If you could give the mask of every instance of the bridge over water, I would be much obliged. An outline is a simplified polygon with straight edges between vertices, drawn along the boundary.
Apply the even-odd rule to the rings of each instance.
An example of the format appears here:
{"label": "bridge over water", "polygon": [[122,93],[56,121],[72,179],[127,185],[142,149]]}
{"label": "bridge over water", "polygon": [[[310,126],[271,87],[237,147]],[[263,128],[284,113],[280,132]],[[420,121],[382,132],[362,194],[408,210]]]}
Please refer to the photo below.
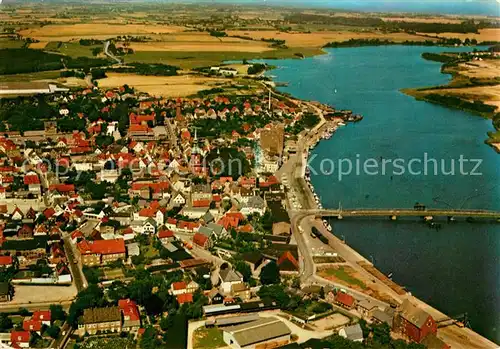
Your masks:
{"label": "bridge over water", "polygon": [[496,221],[500,222],[500,212],[489,210],[463,209],[428,209],[422,210],[406,208],[383,209],[365,208],[356,208],[352,209],[323,209],[301,210],[296,213],[309,216],[312,215],[324,217],[336,217],[340,219],[346,217],[389,217],[392,219],[396,219],[399,217],[426,217],[431,220],[434,217],[446,217],[450,219],[456,217],[475,218],[496,220]]}

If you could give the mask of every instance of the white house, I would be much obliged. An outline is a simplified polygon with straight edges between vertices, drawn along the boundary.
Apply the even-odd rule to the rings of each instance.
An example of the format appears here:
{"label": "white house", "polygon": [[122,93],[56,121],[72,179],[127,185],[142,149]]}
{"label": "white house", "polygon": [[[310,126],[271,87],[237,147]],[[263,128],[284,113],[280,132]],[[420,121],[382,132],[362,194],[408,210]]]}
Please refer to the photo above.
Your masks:
{"label": "white house", "polygon": [[148,218],[147,221],[146,219],[142,225],[142,234],[155,234],[156,228],[156,222],[154,219]]}
{"label": "white house", "polygon": [[240,283],[243,282],[243,278],[241,274],[238,272],[229,267],[228,268],[220,270],[219,274],[219,278],[221,282],[221,286],[222,290],[225,294],[231,294],[232,286]]}

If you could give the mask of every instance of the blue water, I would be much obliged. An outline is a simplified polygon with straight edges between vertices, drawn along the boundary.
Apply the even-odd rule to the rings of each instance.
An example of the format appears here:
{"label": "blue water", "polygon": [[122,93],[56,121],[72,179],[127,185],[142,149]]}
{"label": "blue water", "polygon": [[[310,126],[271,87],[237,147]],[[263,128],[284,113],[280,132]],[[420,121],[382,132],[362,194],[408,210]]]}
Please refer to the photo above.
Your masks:
{"label": "blue water", "polygon": [[[500,157],[494,150],[483,143],[487,132],[492,130],[491,121],[463,112],[416,100],[399,92],[401,88],[428,86],[447,83],[449,76],[440,73],[440,64],[423,60],[420,53],[468,49],[462,48],[384,46],[374,47],[331,49],[327,55],[301,60],[268,61],[280,67],[270,73],[279,81],[286,81],[290,85],[281,89],[301,98],[321,101],[339,108],[350,109],[365,116],[363,121],[341,128],[332,139],[321,142],[312,153],[316,157],[310,166],[318,172],[322,161],[330,158],[336,165],[340,159],[349,159],[354,165],[358,156],[362,164],[368,157],[379,163],[379,174],[375,175],[356,173],[338,178],[338,168],[330,175],[320,174],[312,175],[312,181],[325,207],[338,207],[340,201],[344,208],[367,207],[411,207],[417,201],[433,207],[475,208],[500,210]],[[335,235],[346,237],[347,243],[367,257],[372,256],[377,267],[386,273],[392,272],[394,280],[404,286],[415,295],[452,316],[467,312],[473,329],[500,344],[500,225],[487,223],[443,222],[443,229],[438,232],[419,222],[405,221],[392,222],[381,220],[334,222]],[[430,158],[445,162],[447,172],[453,158],[456,162],[455,175],[442,175],[438,161],[438,176],[434,174],[434,164],[430,161],[427,175],[380,173],[381,160],[401,158],[406,164],[412,159],[423,159],[426,152]],[[482,160],[477,176],[462,175],[458,169],[460,156],[466,159]],[[472,162],[464,164],[463,172],[472,172]]]}
{"label": "blue water", "polygon": [[[348,0],[313,0],[309,1],[297,0],[199,0],[196,2],[224,3],[253,5],[295,7],[300,8],[325,8],[335,10],[387,12],[429,13],[446,14],[469,15],[498,16],[500,15],[499,3],[494,0],[410,0],[403,1],[393,0],[360,0],[356,1]],[[192,1],[186,0],[187,3]]]}

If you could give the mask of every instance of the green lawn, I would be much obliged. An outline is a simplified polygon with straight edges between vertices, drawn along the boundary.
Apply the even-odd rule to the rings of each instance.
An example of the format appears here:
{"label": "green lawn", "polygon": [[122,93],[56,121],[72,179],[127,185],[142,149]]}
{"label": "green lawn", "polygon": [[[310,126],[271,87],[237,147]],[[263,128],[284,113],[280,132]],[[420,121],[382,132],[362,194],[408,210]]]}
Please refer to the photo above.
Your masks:
{"label": "green lawn", "polygon": [[104,273],[105,277],[109,280],[118,279],[124,278],[124,274],[122,269],[112,269],[110,270],[105,270]]}
{"label": "green lawn", "polygon": [[46,51],[59,52],[65,55],[76,58],[77,57],[84,57],[95,58],[92,53],[92,49],[96,47],[101,47],[104,45],[84,46],[81,45],[77,42],[62,42],[60,47],[59,44],[61,42],[53,41],[54,42],[49,42],[46,46],[44,50]]}
{"label": "green lawn", "polygon": [[14,40],[0,39],[0,49],[9,48],[20,48],[24,46],[25,42],[26,41],[18,40]]}
{"label": "green lawn", "polygon": [[83,343],[78,347],[81,349],[97,349],[95,348],[104,349],[115,349],[136,348],[136,343],[132,340],[127,339],[129,338],[111,337],[102,337],[100,338],[90,338]]}
{"label": "green lawn", "polygon": [[329,276],[334,276],[334,277],[347,283],[352,285],[356,285],[362,288],[362,289],[366,289],[366,285],[360,280],[351,276],[351,274],[344,269],[345,268],[341,266],[337,268],[330,268],[323,270],[324,273]]}
{"label": "green lawn", "polygon": [[214,349],[223,347],[227,346],[223,339],[223,334],[222,330],[221,330],[216,327],[207,328],[203,327],[198,329],[194,332],[193,341],[193,349]]}
{"label": "green lawn", "polygon": [[148,259],[152,259],[159,258],[159,251],[150,244],[151,245],[141,245],[140,247],[141,253],[144,257]]}
{"label": "green lawn", "polygon": [[321,49],[313,48],[293,48],[289,49],[281,49],[259,53],[251,52],[194,52],[176,51],[172,52],[150,51],[140,51],[130,55],[124,56],[125,62],[158,63],[168,64],[187,69],[198,67],[203,67],[220,64],[221,62],[226,61],[249,59],[270,59],[293,58],[298,58],[297,54],[305,56],[311,56],[324,53]]}
{"label": "green lawn", "polygon": [[44,71],[42,72],[38,72],[18,74],[4,75],[0,75],[0,81],[5,82],[16,82],[23,81],[46,80],[51,80],[56,79],[60,77],[60,71]]}

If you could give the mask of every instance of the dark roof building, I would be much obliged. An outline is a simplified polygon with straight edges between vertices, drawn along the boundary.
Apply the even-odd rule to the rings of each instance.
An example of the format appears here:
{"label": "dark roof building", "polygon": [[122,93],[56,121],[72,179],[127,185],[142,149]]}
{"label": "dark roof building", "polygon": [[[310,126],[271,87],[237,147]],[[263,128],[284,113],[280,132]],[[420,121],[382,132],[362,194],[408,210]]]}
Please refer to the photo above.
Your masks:
{"label": "dark roof building", "polygon": [[235,326],[224,329],[223,335],[225,343],[231,346],[240,348],[260,346],[271,343],[275,346],[287,344],[290,340],[291,330],[280,320],[273,317],[261,318],[258,320]]}

